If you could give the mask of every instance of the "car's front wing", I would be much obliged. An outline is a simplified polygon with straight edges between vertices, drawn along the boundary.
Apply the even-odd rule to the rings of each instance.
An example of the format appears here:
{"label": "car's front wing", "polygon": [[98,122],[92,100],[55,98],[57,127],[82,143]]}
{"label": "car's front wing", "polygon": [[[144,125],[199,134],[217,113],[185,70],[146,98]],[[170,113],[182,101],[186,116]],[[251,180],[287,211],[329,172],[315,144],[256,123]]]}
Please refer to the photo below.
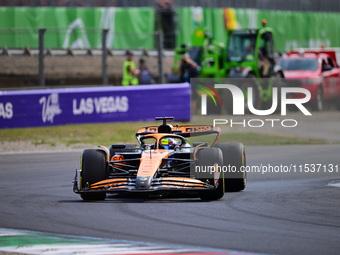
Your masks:
{"label": "car's front wing", "polygon": [[77,182],[77,178],[75,178],[74,185],[74,192],[76,193],[101,192],[144,192],[167,191],[175,190],[178,191],[192,191],[211,190],[216,189],[214,185],[207,182],[203,182],[199,180],[191,178],[175,177],[162,177],[153,179],[150,186],[146,187],[141,187],[137,188],[135,178],[116,178],[104,180],[84,187],[79,187]]}

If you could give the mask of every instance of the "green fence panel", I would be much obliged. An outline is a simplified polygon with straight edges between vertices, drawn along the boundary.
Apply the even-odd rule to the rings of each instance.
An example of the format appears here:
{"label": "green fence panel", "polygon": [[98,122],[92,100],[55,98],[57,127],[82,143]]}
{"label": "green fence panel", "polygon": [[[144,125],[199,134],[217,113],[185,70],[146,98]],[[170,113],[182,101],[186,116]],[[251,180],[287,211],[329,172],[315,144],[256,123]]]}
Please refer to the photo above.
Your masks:
{"label": "green fence panel", "polygon": [[178,21],[176,41],[178,47],[183,43],[190,45],[193,33],[196,28],[200,27],[207,28],[212,36],[217,40],[221,42],[225,42],[225,35],[226,37],[224,22],[223,17],[223,9],[206,8],[194,7],[181,7],[176,9]]}
{"label": "green fence panel", "polygon": [[178,21],[177,26],[177,30],[178,32],[176,38],[176,42],[177,46],[179,46],[184,43],[186,44],[190,44],[192,35],[196,26],[193,16],[193,12],[191,8],[176,8],[176,13]]}
{"label": "green fence panel", "polygon": [[[101,29],[109,28],[107,47],[115,49],[137,49],[142,48],[155,49],[155,39],[153,35],[155,24],[155,10],[151,8],[85,8],[41,7],[37,8],[23,7],[12,8],[4,7],[0,9],[0,29],[16,28],[16,32],[5,30],[0,30],[0,47],[38,47],[38,33],[37,28],[43,27],[48,28],[45,35],[45,46],[51,48],[101,48]],[[273,28],[275,32],[274,36],[277,50],[287,50],[298,47],[319,47],[323,44],[327,47],[340,47],[340,15],[336,13],[310,12],[277,11],[248,9],[220,8],[180,7],[175,9],[178,17],[176,42],[178,46],[183,43],[190,44],[194,29],[200,26],[208,28],[215,40],[225,43],[225,13],[228,13],[228,24],[236,28],[256,28],[260,26],[262,19],[266,19],[269,26]]]}
{"label": "green fence panel", "polygon": [[0,30],[0,47],[38,47],[38,28],[47,28],[45,36],[45,46],[51,48],[101,48],[101,30],[108,27],[109,31],[107,42],[108,47],[116,49],[137,49],[142,48],[151,49],[155,48],[154,32],[155,16],[154,8],[64,8],[60,7],[54,8],[47,7],[33,8],[17,7],[19,8],[0,8],[0,29],[11,29],[16,28],[16,31]]}
{"label": "green fence panel", "polygon": [[218,9],[216,9],[208,8],[204,10],[204,19],[206,22],[206,26],[215,40],[221,42],[225,42],[226,38],[223,9],[222,8]]}
{"label": "green fence panel", "polygon": [[268,26],[274,27],[275,33],[276,48],[280,50],[288,50],[299,47],[312,47],[314,48],[323,46],[327,47],[340,47],[340,41],[339,33],[340,25],[340,15],[335,13],[295,12],[263,11],[258,11],[258,19],[266,18],[268,22]]}
{"label": "green fence panel", "polygon": [[141,48],[147,48],[149,49],[154,48],[154,37],[153,35],[155,24],[154,25],[155,19],[154,10],[150,8],[126,8],[122,9],[118,8],[115,15],[115,30],[114,46],[115,48],[124,49],[132,48],[136,49]]}
{"label": "green fence panel", "polygon": [[[340,15],[337,13],[311,12],[274,11],[270,10],[243,9],[225,8],[221,8],[215,9],[207,8],[203,10],[204,16],[204,20],[203,25],[209,29],[216,40],[225,43],[225,13],[228,14],[228,24],[237,29],[258,28],[261,24],[262,19],[266,19],[268,26],[274,29],[275,48],[281,51],[288,50],[299,47],[321,47],[322,44],[326,47],[340,47]],[[186,43],[190,42],[190,36],[194,29],[193,22],[192,8],[187,7],[177,8],[177,14],[179,18],[178,27],[179,33],[177,37],[177,44]]]}

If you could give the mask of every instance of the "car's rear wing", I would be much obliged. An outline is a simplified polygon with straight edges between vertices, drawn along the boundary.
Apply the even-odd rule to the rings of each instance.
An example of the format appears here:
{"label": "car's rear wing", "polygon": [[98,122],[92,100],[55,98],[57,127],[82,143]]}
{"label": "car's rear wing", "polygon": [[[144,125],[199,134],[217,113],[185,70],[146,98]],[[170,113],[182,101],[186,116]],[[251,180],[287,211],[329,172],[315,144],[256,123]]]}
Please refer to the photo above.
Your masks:
{"label": "car's rear wing", "polygon": [[[176,134],[178,134],[184,137],[196,136],[210,134],[216,134],[221,132],[220,128],[218,127],[214,127],[210,125],[189,125],[181,126],[177,125],[171,128],[171,133]],[[137,131],[136,136],[138,136],[150,134],[154,134],[158,133],[158,126],[148,126],[150,127],[145,127],[141,128]]]}

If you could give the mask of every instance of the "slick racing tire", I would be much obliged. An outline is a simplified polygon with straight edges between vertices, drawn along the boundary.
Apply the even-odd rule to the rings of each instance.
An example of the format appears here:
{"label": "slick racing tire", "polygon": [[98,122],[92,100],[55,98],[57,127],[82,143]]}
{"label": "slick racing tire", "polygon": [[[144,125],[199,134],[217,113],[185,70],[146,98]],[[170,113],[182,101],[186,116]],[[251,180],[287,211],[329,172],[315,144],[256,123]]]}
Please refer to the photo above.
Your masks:
{"label": "slick racing tire", "polygon": [[[217,163],[218,167],[223,165],[223,160],[222,151],[217,148],[201,148],[197,153],[197,158],[198,158],[196,166],[199,166],[201,170],[206,167],[214,167]],[[224,193],[223,178],[218,179],[216,184],[213,183],[215,182],[214,173],[199,173],[199,178],[201,181],[206,182],[212,185],[215,185],[216,188],[213,190],[204,191],[200,191],[199,195],[202,200],[210,201],[211,200],[217,200],[223,197]]]}
{"label": "slick racing tire", "polygon": [[[223,156],[224,176],[225,190],[227,192],[235,192],[244,190],[246,186],[247,178],[245,169],[246,165],[246,161],[245,150],[244,145],[240,143],[221,143],[216,145],[217,148],[221,149]],[[233,171],[225,171],[229,169]]]}
{"label": "slick racing tire", "polygon": [[[83,152],[81,161],[82,170],[82,175],[81,187],[83,188],[87,186],[107,178],[107,167],[108,167],[106,158],[106,154],[103,150],[89,149]],[[82,193],[81,198],[86,201],[105,200],[106,196],[106,192],[90,192],[88,193]]]}

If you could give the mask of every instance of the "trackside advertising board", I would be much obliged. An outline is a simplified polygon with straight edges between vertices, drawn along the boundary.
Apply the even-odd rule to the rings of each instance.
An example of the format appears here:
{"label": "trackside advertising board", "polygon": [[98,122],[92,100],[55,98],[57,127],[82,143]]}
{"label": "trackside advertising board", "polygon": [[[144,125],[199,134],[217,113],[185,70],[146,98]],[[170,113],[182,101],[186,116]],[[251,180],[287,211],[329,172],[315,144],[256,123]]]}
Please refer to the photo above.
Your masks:
{"label": "trackside advertising board", "polygon": [[[101,29],[110,29],[107,38],[106,44],[108,48],[119,49],[137,49],[142,47],[148,49],[154,49],[155,45],[153,36],[155,24],[155,13],[153,8],[122,8],[118,7],[102,8],[74,8],[50,7],[46,8],[42,7],[33,8],[29,7],[18,7],[12,8],[0,7],[0,29],[17,28],[21,28],[15,33],[10,33],[7,31],[2,31],[1,36],[0,46],[11,48],[28,46],[32,48],[38,47],[38,34],[35,32],[37,28],[47,28],[45,35],[45,48],[101,48]],[[19,30],[23,28],[27,30]]]}
{"label": "trackside advertising board", "polygon": [[155,116],[174,116],[176,120],[190,120],[190,85],[186,83],[181,84],[167,85],[153,85],[126,87],[102,87],[80,88],[72,88],[37,90],[13,91],[0,91],[0,128],[32,127],[82,123],[118,122],[131,121],[153,121]]}

